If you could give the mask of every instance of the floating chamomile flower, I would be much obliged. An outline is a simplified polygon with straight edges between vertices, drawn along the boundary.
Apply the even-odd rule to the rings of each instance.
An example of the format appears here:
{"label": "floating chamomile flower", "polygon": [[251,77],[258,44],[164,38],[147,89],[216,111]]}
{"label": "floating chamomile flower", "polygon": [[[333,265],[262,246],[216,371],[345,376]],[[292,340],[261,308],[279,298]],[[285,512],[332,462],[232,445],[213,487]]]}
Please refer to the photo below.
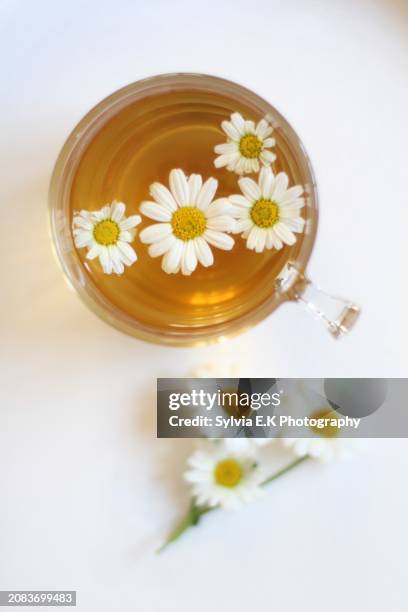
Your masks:
{"label": "floating chamomile flower", "polygon": [[256,126],[254,121],[245,120],[240,113],[236,112],[231,115],[231,120],[222,122],[221,126],[228,138],[226,143],[217,145],[214,149],[215,153],[220,154],[214,161],[214,165],[218,168],[226,166],[228,170],[233,171],[240,175],[253,172],[258,172],[260,167],[260,162],[265,166],[269,165],[276,159],[276,155],[267,149],[275,146],[275,139],[269,137],[273,130],[265,119],[261,119]]}
{"label": "floating chamomile flower", "polygon": [[303,192],[303,186],[295,186],[288,188],[289,179],[286,173],[281,172],[275,176],[270,168],[262,168],[259,174],[258,183],[247,177],[239,179],[238,183],[243,195],[233,195],[228,198],[234,207],[233,214],[237,221],[234,228],[234,233],[240,233],[247,241],[247,248],[259,252],[273,248],[280,250],[284,244],[293,245],[296,241],[295,233],[302,233],[306,221],[301,216],[301,209],[304,205]]}
{"label": "floating chamomile flower", "polygon": [[153,257],[163,256],[162,269],[167,273],[177,273],[181,270],[183,275],[190,275],[200,262],[204,267],[212,266],[214,259],[210,245],[223,250],[231,250],[234,244],[234,239],[226,233],[232,231],[235,222],[231,214],[232,206],[227,198],[221,198],[213,201],[218,184],[217,180],[210,178],[203,184],[201,175],[193,174],[187,177],[181,169],[175,169],[170,172],[169,179],[170,190],[160,183],[153,183],[150,188],[150,193],[155,202],[143,202],[140,207],[141,212],[146,216],[159,222],[141,230],[140,238],[143,243],[149,244],[149,255]]}
{"label": "floating chamomile flower", "polygon": [[189,469],[184,475],[186,481],[192,485],[192,493],[197,505],[210,508],[218,506],[228,509],[237,509],[244,503],[250,502],[259,495],[261,491],[260,487],[262,480],[261,472],[257,463],[255,449],[250,448],[231,450],[220,441],[207,444],[205,450],[196,450],[188,461]]}
{"label": "floating chamomile flower", "polygon": [[125,204],[121,202],[114,202],[98,211],[87,211],[83,210],[79,213],[74,215],[73,222],[73,231],[74,241],[77,248],[88,248],[87,259],[91,260],[98,257],[104,272],[108,274],[115,273],[121,275],[124,271],[124,265],[131,266],[137,259],[136,253],[129,243],[133,241],[135,234],[135,228],[141,221],[140,215],[124,216],[126,208]]}

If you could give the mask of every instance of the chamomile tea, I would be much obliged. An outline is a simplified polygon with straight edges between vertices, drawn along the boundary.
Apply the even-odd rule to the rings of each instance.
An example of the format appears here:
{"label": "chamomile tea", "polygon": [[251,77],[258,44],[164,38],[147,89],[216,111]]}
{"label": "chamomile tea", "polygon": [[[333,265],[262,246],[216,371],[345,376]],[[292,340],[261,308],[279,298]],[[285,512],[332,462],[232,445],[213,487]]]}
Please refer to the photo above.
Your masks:
{"label": "chamomile tea", "polygon": [[[69,205],[71,219],[81,211],[92,214],[115,202],[122,202],[126,207],[116,225],[101,224],[102,216],[94,217],[93,241],[97,248],[90,260],[89,253],[91,246],[76,249],[86,281],[102,296],[103,301],[147,329],[153,329],[158,336],[173,331],[203,330],[244,317],[270,300],[275,290],[277,278],[288,261],[296,261],[306,235],[305,222],[313,213],[308,206],[304,170],[290,140],[274,117],[267,113],[248,97],[240,97],[216,87],[200,86],[196,80],[194,86],[164,87],[124,101],[98,128],[81,150],[70,184]],[[254,183],[271,181],[269,176],[259,174],[262,168],[270,168],[275,178],[281,172],[280,197],[295,214],[287,214],[289,230],[282,229],[278,237],[260,231],[272,229],[283,214],[272,193],[252,193]],[[137,261],[125,249],[119,273],[109,267],[107,274],[97,255],[99,246],[108,248],[118,239],[122,220],[125,241],[137,255]],[[177,242],[181,253],[165,253]],[[126,229],[128,218],[134,219],[134,227]],[[153,230],[147,228],[161,224],[166,227]],[[298,204],[298,209],[291,201],[288,192]]]}

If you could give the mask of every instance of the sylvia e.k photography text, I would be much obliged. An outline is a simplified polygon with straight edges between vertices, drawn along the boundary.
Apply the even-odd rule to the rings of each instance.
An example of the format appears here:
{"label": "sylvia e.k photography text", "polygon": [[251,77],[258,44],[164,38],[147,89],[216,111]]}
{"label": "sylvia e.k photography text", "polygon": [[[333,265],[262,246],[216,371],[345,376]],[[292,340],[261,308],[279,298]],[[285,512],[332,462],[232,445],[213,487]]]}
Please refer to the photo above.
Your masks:
{"label": "sylvia e.k photography text", "polygon": [[196,415],[192,417],[181,417],[172,414],[169,418],[169,426],[174,427],[210,427],[215,426],[219,428],[228,429],[232,427],[264,427],[271,428],[292,427],[296,428],[301,427],[306,427],[320,429],[324,429],[328,427],[334,427],[338,428],[347,427],[354,429],[358,429],[361,419],[348,417],[341,418],[319,417],[294,417],[286,415],[255,415],[236,417],[232,416],[226,417],[219,415],[213,417],[205,415]]}

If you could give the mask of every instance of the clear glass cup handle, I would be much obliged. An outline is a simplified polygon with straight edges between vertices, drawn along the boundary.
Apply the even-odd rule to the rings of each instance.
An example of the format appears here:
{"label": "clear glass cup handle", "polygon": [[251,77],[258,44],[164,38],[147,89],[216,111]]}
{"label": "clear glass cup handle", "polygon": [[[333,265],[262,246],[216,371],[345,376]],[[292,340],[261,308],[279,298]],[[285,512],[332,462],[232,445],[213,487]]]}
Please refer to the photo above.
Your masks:
{"label": "clear glass cup handle", "polygon": [[346,334],[355,325],[360,313],[360,307],[356,304],[348,300],[327,293],[315,285],[305,276],[304,272],[300,270],[293,264],[287,264],[277,280],[277,288],[288,299],[302,303],[306,309],[316,318],[320,319],[324,324],[329,333],[335,338],[339,338]]}

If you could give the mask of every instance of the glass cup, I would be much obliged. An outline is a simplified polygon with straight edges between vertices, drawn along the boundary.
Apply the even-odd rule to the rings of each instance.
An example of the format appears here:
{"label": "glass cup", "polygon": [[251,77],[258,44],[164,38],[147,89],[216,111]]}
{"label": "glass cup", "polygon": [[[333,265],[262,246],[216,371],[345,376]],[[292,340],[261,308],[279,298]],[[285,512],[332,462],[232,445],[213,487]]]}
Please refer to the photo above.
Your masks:
{"label": "glass cup", "polygon": [[[144,79],[121,89],[104,99],[87,114],[74,129],[63,146],[55,166],[51,181],[49,197],[51,232],[55,251],[67,279],[83,301],[102,319],[124,332],[146,340],[171,345],[195,345],[224,340],[251,327],[269,315],[280,305],[286,301],[295,301],[304,305],[308,311],[320,319],[333,337],[339,338],[351,329],[359,314],[359,307],[350,301],[330,295],[315,286],[308,278],[305,271],[315,242],[318,219],[318,195],[311,163],[299,138],[290,125],[278,111],[266,101],[249,90],[232,82],[212,76],[196,74],[166,74]],[[129,104],[169,91],[173,92],[194,91],[213,93],[233,98],[253,111],[254,117],[265,117],[274,128],[274,134],[278,134],[280,146],[290,152],[292,160],[305,191],[306,226],[300,245],[295,254],[287,259],[266,300],[230,319],[203,325],[171,326],[165,330],[146,324],[125,312],[110,302],[86,274],[74,245],[71,230],[70,193],[75,172],[87,146],[104,125]]]}

